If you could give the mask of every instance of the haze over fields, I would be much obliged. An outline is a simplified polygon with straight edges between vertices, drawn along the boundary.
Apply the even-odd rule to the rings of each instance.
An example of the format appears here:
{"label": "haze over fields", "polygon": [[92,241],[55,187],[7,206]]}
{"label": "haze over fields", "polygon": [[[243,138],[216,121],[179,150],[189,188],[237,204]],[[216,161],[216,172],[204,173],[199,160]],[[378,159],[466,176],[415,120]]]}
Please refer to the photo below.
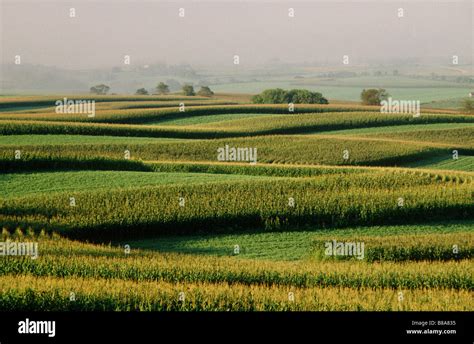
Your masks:
{"label": "haze over fields", "polygon": [[[366,1],[362,2],[347,1],[332,3],[327,1],[303,2],[198,2],[186,1],[180,3],[147,1],[119,2],[101,1],[39,3],[32,1],[7,1],[1,4],[2,18],[0,28],[2,32],[0,62],[2,66],[1,81],[2,93],[87,92],[92,83],[105,82],[112,85],[112,92],[133,92],[138,86],[154,87],[159,77],[171,78],[180,84],[184,82],[213,85],[217,91],[258,92],[268,86],[285,87],[297,77],[320,77],[329,72],[374,73],[378,70],[392,74],[394,69],[405,75],[429,75],[433,73],[449,77],[472,76],[473,37],[472,22],[472,3],[468,1],[454,1],[448,2],[428,1],[403,3]],[[330,96],[347,99],[354,99],[354,92],[323,87]],[[364,86],[386,86],[384,81],[357,80],[356,84]],[[313,82],[308,88],[320,89],[324,86],[343,86]],[[14,64],[15,56],[21,56],[21,66]],[[430,87],[453,86],[431,82]],[[456,96],[464,95],[470,87],[464,87]],[[124,64],[124,55],[130,56],[130,65]],[[234,55],[239,55],[239,65],[234,64]],[[453,65],[453,55],[458,56],[458,65]],[[70,8],[75,9],[75,17],[70,17]],[[343,56],[348,55],[348,64],[343,64]],[[289,8],[294,9],[294,18],[289,15]],[[184,9],[184,17],[180,17],[180,8]],[[447,94],[447,90],[440,90],[440,94]]]}
{"label": "haze over fields", "polygon": [[[460,56],[463,63],[472,58],[472,16],[470,2],[391,3],[365,2],[310,3],[298,2],[255,3],[243,2],[208,2],[158,3],[142,1],[138,7],[135,2],[111,4],[104,2],[80,3],[74,2],[46,3],[7,1],[3,4],[2,30],[2,57],[6,63],[11,63],[15,54],[23,54],[23,62],[75,69],[121,66],[123,55],[130,55],[134,64],[144,64],[159,61],[171,64],[184,63],[195,65],[232,65],[232,55],[239,54],[243,66],[260,64],[275,60],[290,63],[318,61],[340,62],[343,55],[352,56],[354,64],[373,60],[416,59],[427,61],[433,58],[446,58],[449,62],[452,54]],[[69,8],[76,8],[76,18],[69,18]],[[293,19],[287,15],[290,7],[296,10]],[[404,8],[404,17],[398,18],[398,8]],[[184,17],[179,16],[178,8],[185,8]]]}

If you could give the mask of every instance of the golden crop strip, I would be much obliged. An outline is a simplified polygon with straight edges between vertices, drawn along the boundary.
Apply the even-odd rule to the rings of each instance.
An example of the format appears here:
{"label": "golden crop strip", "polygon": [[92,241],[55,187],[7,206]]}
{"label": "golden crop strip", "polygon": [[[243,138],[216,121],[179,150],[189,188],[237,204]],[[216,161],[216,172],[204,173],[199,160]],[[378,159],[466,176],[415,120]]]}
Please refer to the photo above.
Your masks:
{"label": "golden crop strip", "polygon": [[[310,259],[292,262],[241,259],[232,255],[232,247],[229,248],[229,256],[207,256],[173,253],[163,253],[132,248],[129,254],[123,248],[95,245],[60,239],[37,238],[39,245],[39,256],[36,260],[29,257],[2,257],[0,264],[2,274],[7,274],[61,277],[69,276],[139,281],[160,281],[190,283],[200,282],[205,283],[221,283],[271,286],[275,285],[304,288],[320,287],[374,288],[409,289],[432,288],[445,288],[474,291],[474,269],[473,260],[427,261],[409,262],[381,262],[322,260]],[[31,240],[26,237],[20,240]]]}
{"label": "golden crop strip", "polygon": [[68,277],[62,278],[6,275],[0,277],[0,307],[4,310],[57,310],[148,311],[362,311],[408,311],[412,310],[449,311],[463,311],[472,310],[474,306],[473,292],[464,290],[453,290],[440,288],[411,290],[332,288],[301,288],[273,286],[269,287],[262,286],[220,283],[180,283],[132,281]]}

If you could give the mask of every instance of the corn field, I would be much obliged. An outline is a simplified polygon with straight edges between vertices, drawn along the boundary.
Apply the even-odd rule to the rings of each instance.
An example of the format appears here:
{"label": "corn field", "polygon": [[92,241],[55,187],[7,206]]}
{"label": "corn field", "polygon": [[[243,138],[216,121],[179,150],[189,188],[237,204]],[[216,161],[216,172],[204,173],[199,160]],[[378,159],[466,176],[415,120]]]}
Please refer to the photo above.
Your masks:
{"label": "corn field", "polygon": [[[381,114],[378,107],[347,104],[323,105],[297,105],[291,114],[286,105],[240,104],[227,99],[172,96],[93,96],[98,106],[94,118],[80,114],[55,114],[53,97],[6,97],[0,100],[0,215],[2,249],[0,259],[0,306],[3,310],[134,311],[446,311],[468,311],[474,309],[474,183],[470,159],[474,153],[472,136],[474,117],[453,112],[423,111],[420,117],[401,114]],[[257,148],[259,154],[255,165],[245,161],[220,161],[216,150],[225,146]],[[284,239],[306,231],[311,233],[290,245],[301,245],[305,255],[288,261],[279,254],[280,247],[293,250]],[[5,247],[25,243],[38,243],[38,257],[5,253]],[[328,246],[337,244],[361,247],[360,257],[347,250],[328,255]],[[229,244],[220,234],[245,238],[251,247]],[[403,232],[404,225],[415,228],[432,224],[436,230]],[[430,165],[447,160],[459,170],[434,168]],[[170,238],[170,246],[157,245],[157,239]],[[271,253],[258,260],[260,247]],[[460,230],[437,230],[451,224]],[[257,234],[270,235],[255,243]],[[254,249],[252,258],[240,254]],[[403,129],[392,133],[386,127]],[[400,227],[394,235],[391,225]],[[226,241],[224,248],[214,243]],[[191,117],[192,123],[179,121]],[[188,242],[199,242],[196,248]]]}

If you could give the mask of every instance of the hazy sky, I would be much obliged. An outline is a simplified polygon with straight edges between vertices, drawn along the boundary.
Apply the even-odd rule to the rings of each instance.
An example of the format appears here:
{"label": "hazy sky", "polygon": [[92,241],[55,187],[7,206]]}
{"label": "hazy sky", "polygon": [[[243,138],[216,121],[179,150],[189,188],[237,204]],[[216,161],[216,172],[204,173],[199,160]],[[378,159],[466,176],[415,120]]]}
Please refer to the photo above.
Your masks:
{"label": "hazy sky", "polygon": [[[448,64],[453,55],[460,55],[460,64],[470,63],[473,55],[473,1],[425,1],[421,2],[367,1],[363,2],[345,1],[334,2],[324,1],[300,2],[290,1],[230,1],[208,2],[186,1],[61,1],[50,2],[38,1],[1,0],[1,54],[4,63],[12,63],[15,55],[21,55],[22,63],[53,65],[74,69],[123,65],[123,55],[131,55],[131,64],[147,64],[158,62],[233,66],[233,55],[239,55],[241,65],[256,65],[275,58],[283,62],[342,61],[342,55],[349,55],[352,64],[373,59],[445,57]],[[76,18],[69,18],[70,7],[75,8]],[[295,12],[294,19],[287,16],[290,6]],[[404,8],[404,18],[398,18],[398,8]],[[179,8],[185,8],[185,18],[179,17]]]}

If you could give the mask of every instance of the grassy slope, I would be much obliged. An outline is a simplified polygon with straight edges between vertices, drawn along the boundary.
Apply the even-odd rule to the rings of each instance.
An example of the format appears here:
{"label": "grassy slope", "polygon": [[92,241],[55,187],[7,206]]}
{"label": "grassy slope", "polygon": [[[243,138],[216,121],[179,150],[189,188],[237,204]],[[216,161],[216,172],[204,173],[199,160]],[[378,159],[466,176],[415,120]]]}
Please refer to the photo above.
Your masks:
{"label": "grassy slope", "polygon": [[134,172],[130,171],[71,171],[69,172],[18,173],[14,174],[0,174],[0,180],[1,198],[9,198],[64,192],[77,192],[89,190],[108,190],[168,184],[187,185],[199,183],[214,182],[230,182],[240,180],[260,179],[266,177],[248,176],[243,176],[227,174],[183,173]]}
{"label": "grassy slope", "polygon": [[134,248],[153,250],[161,252],[170,252],[203,255],[230,256],[234,255],[234,246],[239,245],[239,258],[271,260],[286,260],[290,261],[310,259],[313,254],[313,240],[328,241],[336,238],[341,241],[353,241],[355,237],[361,240],[369,238],[380,237],[430,234],[432,242],[438,236],[443,240],[443,235],[455,233],[470,233],[474,235],[474,221],[453,222],[426,224],[391,226],[358,227],[330,230],[322,230],[267,233],[249,233],[212,235],[190,236],[169,236],[158,238],[139,240],[130,240],[121,244],[128,244]]}
{"label": "grassy slope", "polygon": [[204,115],[194,116],[177,119],[163,120],[149,123],[147,124],[168,125],[188,125],[203,124],[219,122],[238,119],[245,118],[254,118],[255,120],[259,120],[254,117],[265,116],[264,114],[260,114],[254,113],[256,114],[233,114],[211,115]]}
{"label": "grassy slope", "polygon": [[166,142],[186,142],[186,140],[179,139],[165,138],[135,137],[107,136],[81,135],[27,135],[16,135],[0,136],[0,146],[10,146],[33,145],[37,146],[44,145],[57,145],[80,144],[123,144],[144,144]]}
{"label": "grassy slope", "polygon": [[[326,131],[325,134],[345,135],[374,134],[386,134],[406,132],[424,130],[447,129],[451,129],[470,128],[474,130],[474,123],[435,123],[433,124],[416,124],[375,127],[361,128],[340,130]],[[318,132],[313,132],[313,134]]]}
{"label": "grassy slope", "polygon": [[461,156],[456,160],[449,156],[445,157],[436,157],[424,159],[406,164],[407,167],[426,168],[443,170],[464,171],[474,171],[474,156]]}

